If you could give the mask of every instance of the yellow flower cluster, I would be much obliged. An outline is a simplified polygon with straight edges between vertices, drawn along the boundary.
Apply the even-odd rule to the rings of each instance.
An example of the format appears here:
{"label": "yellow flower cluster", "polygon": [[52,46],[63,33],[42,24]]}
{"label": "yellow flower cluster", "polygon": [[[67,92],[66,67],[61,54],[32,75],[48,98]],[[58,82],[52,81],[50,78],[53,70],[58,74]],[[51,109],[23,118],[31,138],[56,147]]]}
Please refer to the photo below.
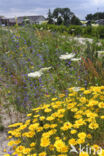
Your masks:
{"label": "yellow flower cluster", "polygon": [[[28,119],[23,123],[16,123],[12,125],[9,126],[10,130],[8,133],[9,133],[10,143],[9,141],[8,146],[14,147],[15,145],[15,148],[13,148],[12,155],[25,156],[69,156],[71,155],[70,151],[71,147],[71,145],[75,146],[77,150],[79,149],[79,145],[89,145],[97,150],[97,146],[99,147],[97,144],[95,147],[95,143],[97,140],[96,136],[99,135],[98,136],[104,131],[99,127],[103,125],[104,115],[104,86],[96,87],[93,86],[86,90],[82,88],[78,91],[73,91],[72,87],[68,89],[69,93],[67,97],[63,94],[59,95],[60,96],[51,100],[50,104],[43,104],[38,107],[31,110],[30,114],[27,115]],[[89,156],[89,152],[83,151],[85,152],[79,153],[79,156]],[[100,153],[99,156],[104,155]],[[103,149],[102,153],[104,153]]]}

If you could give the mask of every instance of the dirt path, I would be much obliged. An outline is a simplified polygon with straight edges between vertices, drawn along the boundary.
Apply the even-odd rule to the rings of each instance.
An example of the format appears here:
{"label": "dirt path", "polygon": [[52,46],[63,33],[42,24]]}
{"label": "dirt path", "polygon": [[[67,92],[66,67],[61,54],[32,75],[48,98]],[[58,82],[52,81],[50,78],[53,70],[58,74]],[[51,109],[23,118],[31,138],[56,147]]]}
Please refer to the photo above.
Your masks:
{"label": "dirt path", "polygon": [[0,156],[3,156],[5,154],[4,150],[6,149],[7,152],[11,151],[10,150],[8,146],[7,147],[8,141],[7,137],[8,135],[8,125],[12,124],[13,123],[23,121],[23,120],[25,117],[24,115],[19,112],[16,111],[13,107],[14,106],[11,106],[7,107],[8,104],[7,101],[5,103],[2,98],[1,103],[2,103],[4,104],[0,106],[0,113],[1,121],[1,125],[3,125],[4,129],[3,131],[0,131]]}

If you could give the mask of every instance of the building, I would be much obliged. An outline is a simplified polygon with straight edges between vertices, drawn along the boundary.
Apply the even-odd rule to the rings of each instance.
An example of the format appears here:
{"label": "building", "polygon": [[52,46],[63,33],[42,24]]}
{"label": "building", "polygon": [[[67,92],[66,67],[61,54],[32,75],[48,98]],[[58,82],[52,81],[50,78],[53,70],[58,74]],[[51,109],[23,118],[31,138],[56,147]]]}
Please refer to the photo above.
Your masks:
{"label": "building", "polygon": [[3,16],[0,16],[0,25],[4,26],[3,25],[5,26],[8,25],[9,21],[9,19]]}
{"label": "building", "polygon": [[22,17],[17,17],[17,21],[16,20],[16,18],[11,18],[10,17],[9,22],[10,27],[11,25],[15,25],[16,23],[16,21],[18,25],[22,25],[26,23],[24,22],[27,22],[31,24],[40,24],[46,20],[44,16],[20,16]]}
{"label": "building", "polygon": [[89,20],[81,20],[80,23],[81,21],[82,26],[86,26],[91,25],[91,21]]}
{"label": "building", "polygon": [[101,20],[97,20],[96,19],[95,24],[101,25],[104,25],[104,19],[99,19]]}
{"label": "building", "polygon": [[24,25],[25,23],[36,24],[41,24],[46,21],[45,17],[43,16],[23,16],[15,18],[8,18],[1,16],[0,17],[0,25],[3,25],[8,26],[6,25],[10,26],[14,26],[17,22],[18,25]]}

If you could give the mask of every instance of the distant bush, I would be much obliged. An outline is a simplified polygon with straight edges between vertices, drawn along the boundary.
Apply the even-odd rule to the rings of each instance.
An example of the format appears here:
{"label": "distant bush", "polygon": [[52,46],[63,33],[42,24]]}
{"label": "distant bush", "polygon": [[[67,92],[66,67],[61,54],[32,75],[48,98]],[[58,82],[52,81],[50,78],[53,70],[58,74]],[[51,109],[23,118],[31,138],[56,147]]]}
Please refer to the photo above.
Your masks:
{"label": "distant bush", "polygon": [[59,25],[49,24],[44,24],[40,25],[33,25],[33,28],[36,29],[45,30],[43,29],[48,30],[49,30],[53,32],[57,32],[56,31],[61,33],[66,32],[69,34],[76,36],[77,34],[77,36],[92,37],[100,38],[104,38],[104,26],[100,26],[96,27],[88,26],[84,27],[79,25],[71,25],[67,27],[63,25],[57,26]]}

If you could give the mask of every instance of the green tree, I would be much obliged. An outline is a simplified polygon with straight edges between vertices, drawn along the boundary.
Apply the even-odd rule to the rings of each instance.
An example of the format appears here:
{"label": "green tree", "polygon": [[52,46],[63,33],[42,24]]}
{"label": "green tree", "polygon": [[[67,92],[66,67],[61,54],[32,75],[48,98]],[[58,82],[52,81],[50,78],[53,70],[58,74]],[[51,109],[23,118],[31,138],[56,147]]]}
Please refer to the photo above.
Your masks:
{"label": "green tree", "polygon": [[64,25],[69,25],[71,23],[71,19],[74,15],[73,11],[72,13],[71,10],[68,8],[64,8],[60,11],[62,11],[62,16],[64,20]]}
{"label": "green tree", "polygon": [[57,24],[59,25],[63,24],[63,20],[61,16],[60,15],[57,19]]}
{"label": "green tree", "polygon": [[71,19],[71,24],[74,25],[81,25],[81,23],[79,19],[80,18],[78,18],[74,15]]}
{"label": "green tree", "polygon": [[65,25],[69,25],[72,17],[74,14],[75,13],[71,12],[69,8],[56,8],[55,10],[54,8],[53,15],[54,20],[55,18],[56,24],[62,24],[63,23]]}
{"label": "green tree", "polygon": [[86,17],[86,20],[93,20],[93,15],[92,14],[88,14]]}
{"label": "green tree", "polygon": [[86,16],[86,20],[95,20],[104,19],[104,12],[97,12],[94,14],[89,14]]}
{"label": "green tree", "polygon": [[53,17],[50,9],[49,8],[48,15],[48,19],[47,17],[48,23],[49,24],[53,24]]}

